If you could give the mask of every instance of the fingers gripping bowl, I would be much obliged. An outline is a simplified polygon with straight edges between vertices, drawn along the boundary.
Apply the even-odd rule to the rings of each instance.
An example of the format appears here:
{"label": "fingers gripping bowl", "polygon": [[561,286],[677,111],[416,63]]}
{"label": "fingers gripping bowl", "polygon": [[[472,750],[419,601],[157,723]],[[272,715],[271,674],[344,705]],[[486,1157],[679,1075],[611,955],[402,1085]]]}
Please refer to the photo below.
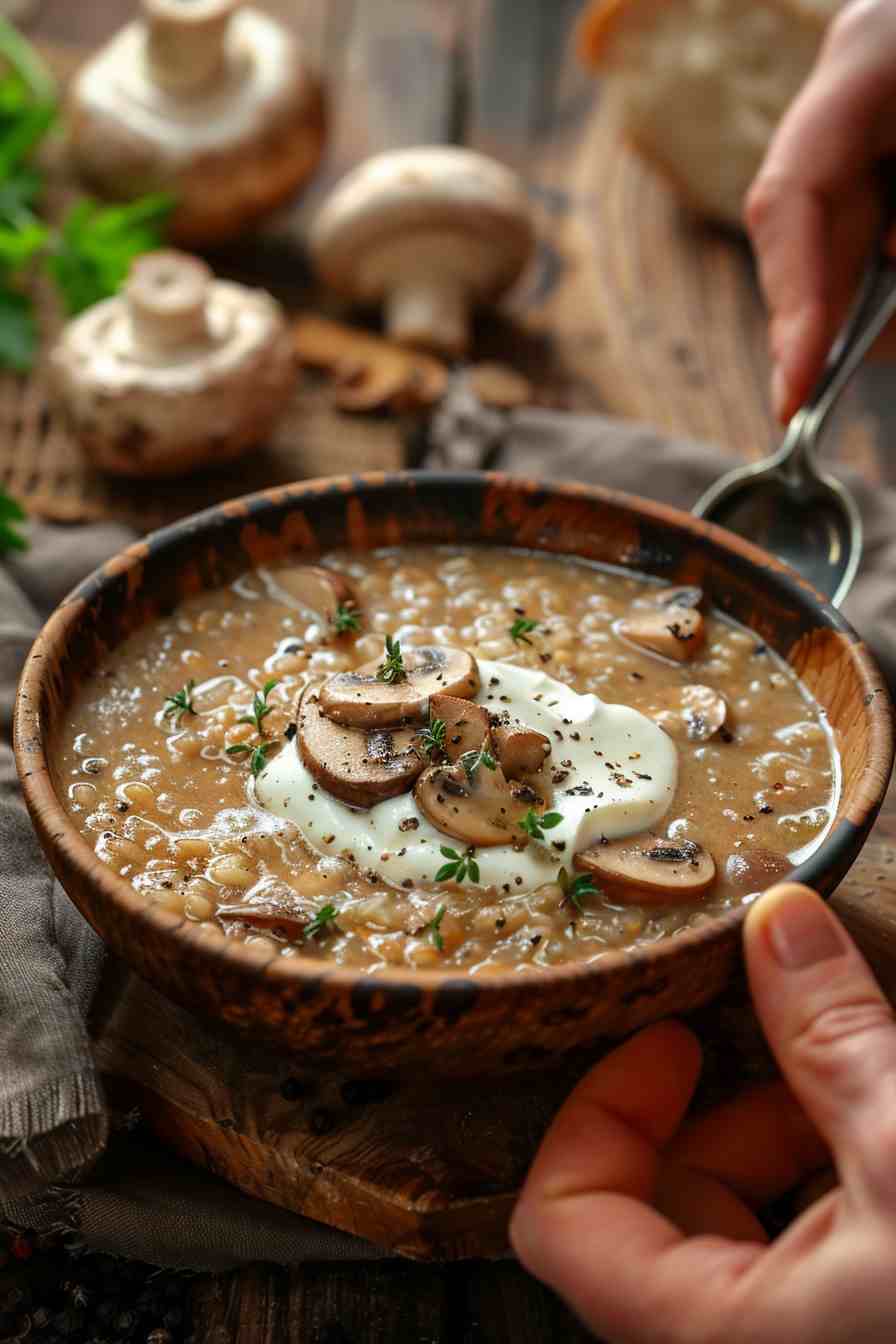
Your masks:
{"label": "fingers gripping bowl", "polygon": [[[80,586],[48,621],[24,668],[16,714],[16,748],[23,790],[43,846],[69,895],[119,955],[177,1002],[304,1056],[374,1074],[418,1067],[458,1075],[514,1069],[704,1002],[722,988],[736,963],[746,900],[784,870],[830,893],[855,858],[879,808],[892,764],[891,710],[881,676],[855,633],[805,583],[749,543],[673,510],[606,490],[488,475],[401,474],[306,483],[233,501],[133,545]],[[120,716],[116,755],[107,724]]]}

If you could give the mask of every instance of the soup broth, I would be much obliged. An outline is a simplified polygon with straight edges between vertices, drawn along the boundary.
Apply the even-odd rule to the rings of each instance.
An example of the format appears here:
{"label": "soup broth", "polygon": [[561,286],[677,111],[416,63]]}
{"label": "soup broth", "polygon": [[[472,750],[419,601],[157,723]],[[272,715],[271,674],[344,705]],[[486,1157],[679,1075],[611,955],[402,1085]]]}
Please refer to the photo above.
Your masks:
{"label": "soup broth", "polygon": [[71,815],[100,857],[150,901],[199,925],[206,936],[261,944],[274,957],[321,957],[366,972],[398,967],[523,973],[661,939],[752,898],[821,842],[836,809],[839,767],[824,715],[787,666],[750,632],[703,606],[700,592],[663,590],[655,581],[562,557],[487,547],[406,547],[360,555],[334,552],[309,565],[249,572],[224,589],[196,596],[113,651],[75,702],[56,766]]}

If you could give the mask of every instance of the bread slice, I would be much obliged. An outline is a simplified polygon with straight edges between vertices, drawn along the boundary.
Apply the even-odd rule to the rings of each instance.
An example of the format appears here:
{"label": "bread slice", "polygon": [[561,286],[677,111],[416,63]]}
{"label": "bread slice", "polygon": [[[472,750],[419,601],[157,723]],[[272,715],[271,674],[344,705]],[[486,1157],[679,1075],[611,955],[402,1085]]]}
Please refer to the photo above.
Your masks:
{"label": "bread slice", "polygon": [[622,133],[669,178],[685,201],[702,215],[740,227],[744,196],[761,162],[776,125],[814,63],[826,26],[844,0],[593,0],[579,22],[578,49],[584,60],[606,75],[607,111],[618,119]]}

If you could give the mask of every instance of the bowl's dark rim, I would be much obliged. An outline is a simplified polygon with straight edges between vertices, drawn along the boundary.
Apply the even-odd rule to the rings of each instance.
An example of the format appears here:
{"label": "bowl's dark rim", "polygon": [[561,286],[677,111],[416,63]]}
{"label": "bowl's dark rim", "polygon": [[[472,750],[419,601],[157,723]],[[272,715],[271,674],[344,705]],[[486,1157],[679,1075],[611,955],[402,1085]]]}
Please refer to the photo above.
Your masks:
{"label": "bowl's dark rim", "polygon": [[819,627],[827,627],[846,637],[866,692],[864,706],[871,723],[867,763],[855,790],[866,799],[859,823],[842,817],[810,858],[792,872],[791,880],[814,886],[825,873],[845,873],[880,809],[893,759],[893,715],[885,680],[857,633],[827,599],[790,567],[745,539],[683,511],[621,491],[573,482],[545,481],[493,472],[401,471],[315,479],[269,489],[221,503],[150,534],[116,556],[80,583],[52,614],[29,652],[21,676],[14,718],[16,758],[22,790],[31,813],[54,851],[61,847],[83,881],[99,888],[104,898],[124,908],[134,923],[134,937],[139,937],[141,925],[179,938],[225,972],[263,976],[273,988],[296,988],[309,981],[339,990],[355,987],[363,981],[387,996],[422,987],[443,997],[492,996],[506,991],[597,978],[625,965],[675,955],[676,949],[709,944],[739,928],[749,907],[741,906],[654,944],[606,953],[598,962],[570,962],[538,970],[537,981],[511,971],[474,979],[457,968],[443,971],[394,968],[386,974],[351,970],[299,954],[288,959],[226,940],[201,937],[197,924],[141,900],[134,888],[99,859],[72,822],[56,792],[44,750],[41,683],[49,645],[65,641],[85,610],[114,578],[145,565],[152,555],[215,524],[225,526],[310,502],[326,493],[375,495],[406,488],[420,494],[487,487],[526,496],[592,500],[629,510],[680,533],[700,547],[720,550],[747,571],[764,570],[771,589],[800,607],[811,606]]}

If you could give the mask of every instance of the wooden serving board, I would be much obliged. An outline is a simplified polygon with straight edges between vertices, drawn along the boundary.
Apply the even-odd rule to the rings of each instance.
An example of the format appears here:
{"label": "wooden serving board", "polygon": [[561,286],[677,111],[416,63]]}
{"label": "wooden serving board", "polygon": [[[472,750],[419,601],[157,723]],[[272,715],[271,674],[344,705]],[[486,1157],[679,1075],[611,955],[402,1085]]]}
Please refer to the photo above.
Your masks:
{"label": "wooden serving board", "polygon": [[[547,1123],[587,1064],[582,1059],[557,1070],[472,1082],[361,1080],[320,1073],[311,1062],[267,1052],[196,1020],[129,973],[112,975],[100,1003],[95,1049],[101,1067],[140,1109],[146,1122],[167,1146],[249,1194],[364,1237],[405,1257],[441,1260],[496,1256],[506,1249],[506,1223],[519,1186]],[[876,969],[887,993],[896,1002],[896,845],[873,839],[831,902]],[[700,1100],[705,1103],[774,1071],[742,982],[691,1018],[707,1053]]]}

